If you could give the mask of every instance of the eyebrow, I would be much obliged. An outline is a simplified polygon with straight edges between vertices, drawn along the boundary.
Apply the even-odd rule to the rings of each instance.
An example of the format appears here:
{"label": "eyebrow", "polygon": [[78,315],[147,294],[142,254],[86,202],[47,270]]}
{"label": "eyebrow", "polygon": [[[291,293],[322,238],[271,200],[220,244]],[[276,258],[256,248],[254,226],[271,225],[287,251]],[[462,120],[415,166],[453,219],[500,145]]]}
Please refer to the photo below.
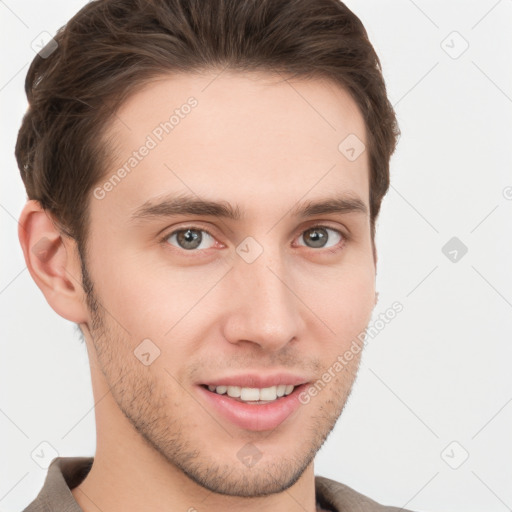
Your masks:
{"label": "eyebrow", "polygon": [[[211,216],[238,221],[244,217],[239,205],[234,206],[225,201],[216,201],[201,199],[197,197],[186,195],[179,196],[167,196],[156,202],[148,200],[134,211],[131,216],[132,222],[183,215]],[[292,216],[303,218],[319,215],[336,213],[340,214],[357,213],[368,215],[368,209],[365,203],[358,197],[351,195],[343,195],[315,201],[308,201],[298,204],[289,211]]]}

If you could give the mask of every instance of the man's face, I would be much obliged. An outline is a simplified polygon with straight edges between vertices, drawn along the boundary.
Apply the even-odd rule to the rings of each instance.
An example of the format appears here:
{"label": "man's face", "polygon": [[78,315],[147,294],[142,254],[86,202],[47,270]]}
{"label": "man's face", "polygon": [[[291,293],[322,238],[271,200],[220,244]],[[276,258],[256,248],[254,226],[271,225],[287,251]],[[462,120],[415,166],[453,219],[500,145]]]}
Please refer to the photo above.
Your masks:
{"label": "man's face", "polygon": [[[368,213],[357,208],[304,210],[306,205],[341,199],[358,200],[369,210],[368,156],[366,150],[357,158],[340,143],[350,134],[365,142],[364,122],[351,97],[337,86],[321,80],[286,82],[270,75],[225,73],[218,75],[181,75],[154,81],[124,103],[108,133],[114,143],[117,165],[109,171],[92,196],[87,270],[94,287],[90,299],[99,303],[97,316],[91,312],[89,348],[94,347],[100,368],[121,413],[156,451],[198,483],[215,492],[243,496],[262,495],[285,490],[300,477],[335,424],[349,394],[359,363],[360,351],[341,369],[336,362],[368,324],[375,301],[375,271]],[[222,203],[237,215],[220,216],[218,210],[188,208],[186,214],[173,207],[146,208],[187,195],[188,200]],[[323,383],[308,403],[298,398],[320,379]],[[173,128],[162,128],[174,112]]]}

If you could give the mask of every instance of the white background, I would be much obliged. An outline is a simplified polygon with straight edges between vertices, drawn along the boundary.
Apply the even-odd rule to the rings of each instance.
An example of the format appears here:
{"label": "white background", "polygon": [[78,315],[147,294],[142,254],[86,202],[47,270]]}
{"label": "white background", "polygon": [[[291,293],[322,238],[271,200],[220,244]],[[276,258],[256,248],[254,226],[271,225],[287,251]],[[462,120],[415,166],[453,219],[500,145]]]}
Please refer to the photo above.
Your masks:
{"label": "white background", "polygon": [[[317,457],[316,473],[341,481],[380,502],[424,512],[501,512],[512,508],[512,271],[512,199],[512,156],[512,1],[350,0],[346,4],[361,18],[381,59],[390,98],[396,109],[402,133],[397,152],[391,162],[392,187],[383,204],[378,227],[378,288],[380,295],[375,317],[398,299],[405,309],[368,344],[354,392],[336,428]],[[1,334],[0,378],[0,511],[21,511],[39,492],[46,474],[30,457],[42,440],[51,443],[61,456],[95,455],[95,434],[93,402],[85,345],[80,343],[73,324],[59,317],[48,305],[27,271],[17,237],[17,220],[26,196],[14,157],[15,138],[26,106],[23,80],[34,54],[30,43],[44,30],[53,35],[85,2],[81,1],[8,1],[0,2],[2,59],[2,74],[0,78],[2,177],[0,192],[1,253],[0,296]],[[455,264],[444,255],[441,249],[454,235],[468,247],[468,252]],[[464,449],[470,456],[458,469],[449,468],[461,461]],[[466,40],[470,47],[455,59]],[[444,457],[440,453],[455,440]]]}

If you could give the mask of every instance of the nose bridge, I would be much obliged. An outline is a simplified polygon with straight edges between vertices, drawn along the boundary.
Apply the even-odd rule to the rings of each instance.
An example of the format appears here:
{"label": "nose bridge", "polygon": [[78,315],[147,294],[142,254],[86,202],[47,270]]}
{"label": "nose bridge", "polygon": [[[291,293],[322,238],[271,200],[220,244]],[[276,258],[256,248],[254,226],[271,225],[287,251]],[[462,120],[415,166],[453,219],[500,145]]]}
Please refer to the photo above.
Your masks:
{"label": "nose bridge", "polygon": [[249,263],[242,257],[236,259],[232,278],[236,280],[233,299],[236,304],[233,312],[237,317],[235,324],[239,326],[236,332],[231,332],[231,341],[250,341],[258,344],[267,349],[276,350],[280,348],[297,336],[300,326],[300,319],[297,299],[289,288],[289,273],[284,256],[278,248],[273,250],[266,247],[255,260]]}

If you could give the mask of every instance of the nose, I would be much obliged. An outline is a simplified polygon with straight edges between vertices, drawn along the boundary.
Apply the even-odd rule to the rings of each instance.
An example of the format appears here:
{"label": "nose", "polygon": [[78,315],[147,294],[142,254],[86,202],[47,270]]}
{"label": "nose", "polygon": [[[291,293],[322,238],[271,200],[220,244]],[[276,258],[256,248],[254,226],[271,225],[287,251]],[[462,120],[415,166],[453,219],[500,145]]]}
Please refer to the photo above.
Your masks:
{"label": "nose", "polygon": [[258,346],[262,349],[269,352],[277,352],[293,341],[301,337],[303,325],[300,309],[301,302],[298,298],[290,272],[281,258],[270,258],[264,251],[255,262],[249,263],[240,258],[234,263],[234,268],[229,274],[230,282],[226,284],[230,293],[227,302],[228,312],[224,328],[224,337],[231,343],[240,345],[250,343]]}

